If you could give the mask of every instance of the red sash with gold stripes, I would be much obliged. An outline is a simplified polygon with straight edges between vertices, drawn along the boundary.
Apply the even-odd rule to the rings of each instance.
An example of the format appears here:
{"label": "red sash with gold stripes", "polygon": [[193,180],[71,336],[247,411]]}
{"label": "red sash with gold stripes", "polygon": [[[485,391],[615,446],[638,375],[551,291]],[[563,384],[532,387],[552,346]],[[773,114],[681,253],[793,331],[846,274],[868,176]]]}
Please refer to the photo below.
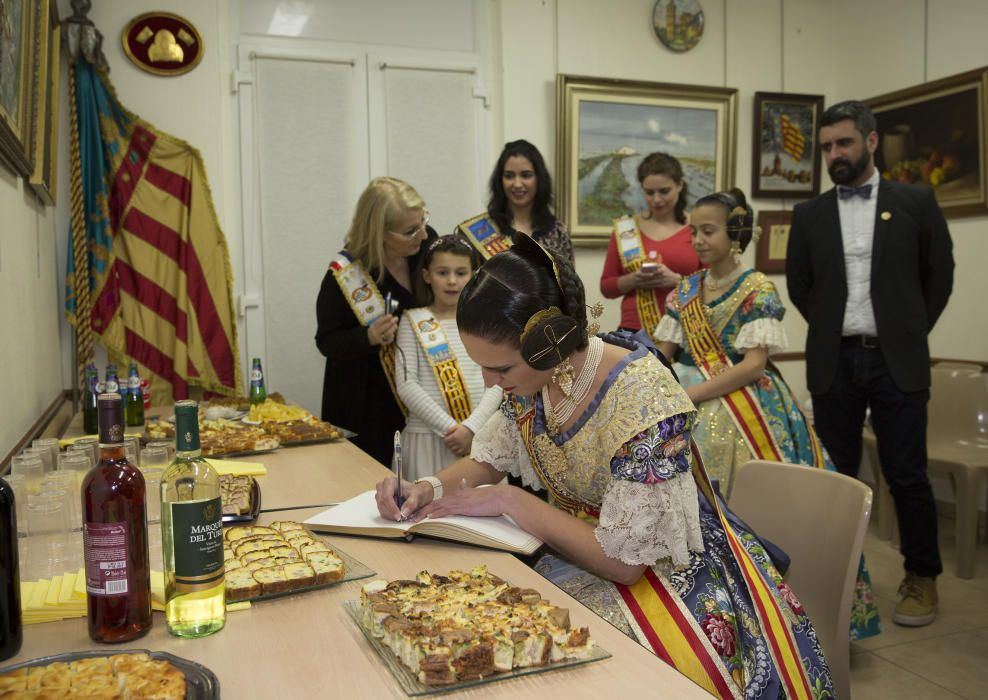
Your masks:
{"label": "red sash with gold stripes", "polygon": [[[658,657],[715,696],[722,698],[737,698],[742,679],[732,679],[721,659],[697,625],[677,593],[649,568],[633,587],[611,582],[634,620],[629,620]],[[582,501],[555,480],[544,466],[534,446],[534,428],[535,404],[512,395],[506,398],[514,403],[515,418],[534,469],[549,492],[554,504],[562,510],[581,519],[596,523],[600,514],[599,509]]]}
{"label": "red sash with gold stripes", "polygon": [[[681,323],[690,353],[704,377],[708,380],[724,372],[733,365],[710,322],[702,300],[702,271],[683,278],[678,290]],[[746,385],[720,398],[755,456],[760,459],[771,461],[784,461],[783,455],[769,426],[768,421],[758,399]],[[749,275],[741,281],[742,287],[748,286],[754,291],[753,274]],[[747,293],[737,295],[740,301],[747,297]]]}
{"label": "red sash with gold stripes", "polygon": [[773,594],[774,586],[767,574],[752,558],[727,519],[714,492],[695,444],[693,450],[693,471],[694,479],[720,520],[732,551],[741,571],[774,664],[789,698],[814,698],[812,686],[801,660],[801,656],[791,629],[785,618],[777,596]]}

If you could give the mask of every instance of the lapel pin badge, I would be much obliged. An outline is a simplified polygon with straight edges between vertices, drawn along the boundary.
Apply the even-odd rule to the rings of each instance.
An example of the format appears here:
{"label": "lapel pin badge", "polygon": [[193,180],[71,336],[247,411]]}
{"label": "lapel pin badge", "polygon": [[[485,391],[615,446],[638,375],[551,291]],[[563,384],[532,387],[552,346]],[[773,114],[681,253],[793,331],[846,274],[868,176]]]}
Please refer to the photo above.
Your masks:
{"label": "lapel pin badge", "polygon": [[887,221],[891,219],[893,217],[892,216],[891,212],[887,211],[883,211],[880,216],[883,221]]}

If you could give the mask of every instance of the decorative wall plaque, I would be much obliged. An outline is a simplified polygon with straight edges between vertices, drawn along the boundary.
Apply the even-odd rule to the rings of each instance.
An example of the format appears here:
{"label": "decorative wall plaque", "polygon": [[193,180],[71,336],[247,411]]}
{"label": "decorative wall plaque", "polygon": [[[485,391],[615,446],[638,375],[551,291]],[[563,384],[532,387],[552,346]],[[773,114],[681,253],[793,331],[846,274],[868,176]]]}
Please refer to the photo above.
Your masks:
{"label": "decorative wall plaque", "polygon": [[191,71],[201,60],[204,48],[201,36],[196,28],[187,20],[177,15],[164,12],[151,12],[136,17],[127,26],[122,34],[122,43],[124,51],[130,60],[141,69],[157,75],[168,76],[177,76]]}

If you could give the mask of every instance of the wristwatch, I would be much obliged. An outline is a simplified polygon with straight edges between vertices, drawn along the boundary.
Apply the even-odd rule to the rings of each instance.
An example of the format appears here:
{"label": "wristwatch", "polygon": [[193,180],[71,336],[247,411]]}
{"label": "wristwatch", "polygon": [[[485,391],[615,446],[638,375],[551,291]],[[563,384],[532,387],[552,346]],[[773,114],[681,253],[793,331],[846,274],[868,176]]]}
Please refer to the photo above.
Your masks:
{"label": "wristwatch", "polygon": [[414,484],[423,483],[427,483],[431,485],[433,489],[433,501],[443,497],[443,484],[439,479],[433,476],[428,476],[423,478],[418,479],[413,482]]}

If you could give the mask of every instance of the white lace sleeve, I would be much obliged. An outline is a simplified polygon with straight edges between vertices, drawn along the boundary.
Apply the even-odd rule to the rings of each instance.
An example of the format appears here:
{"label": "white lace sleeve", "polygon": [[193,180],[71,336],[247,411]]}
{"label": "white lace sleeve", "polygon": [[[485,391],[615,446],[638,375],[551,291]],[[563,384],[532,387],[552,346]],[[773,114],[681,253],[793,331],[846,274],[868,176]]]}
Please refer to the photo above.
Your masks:
{"label": "white lace sleeve", "polygon": [[680,323],[668,314],[664,314],[654,332],[655,339],[660,342],[671,342],[681,346],[684,344],[684,339],[682,327]]}
{"label": "white lace sleeve", "polygon": [[770,356],[783,351],[788,347],[787,335],[781,321],[773,318],[758,318],[742,325],[739,330],[734,344],[738,351],[761,347],[768,348]]}
{"label": "white lace sleeve", "polygon": [[473,439],[470,457],[479,462],[488,464],[498,470],[522,479],[523,484],[540,491],[543,487],[532,466],[528,452],[525,447],[517,424],[498,410],[483,425]]}
{"label": "white lace sleeve", "polygon": [[704,549],[699,520],[699,507],[695,483],[690,471],[658,483],[648,484],[615,478],[604,496],[598,525],[594,534],[606,555],[630,565],[652,564],[669,558],[675,567],[689,564],[689,551],[698,552]]}

